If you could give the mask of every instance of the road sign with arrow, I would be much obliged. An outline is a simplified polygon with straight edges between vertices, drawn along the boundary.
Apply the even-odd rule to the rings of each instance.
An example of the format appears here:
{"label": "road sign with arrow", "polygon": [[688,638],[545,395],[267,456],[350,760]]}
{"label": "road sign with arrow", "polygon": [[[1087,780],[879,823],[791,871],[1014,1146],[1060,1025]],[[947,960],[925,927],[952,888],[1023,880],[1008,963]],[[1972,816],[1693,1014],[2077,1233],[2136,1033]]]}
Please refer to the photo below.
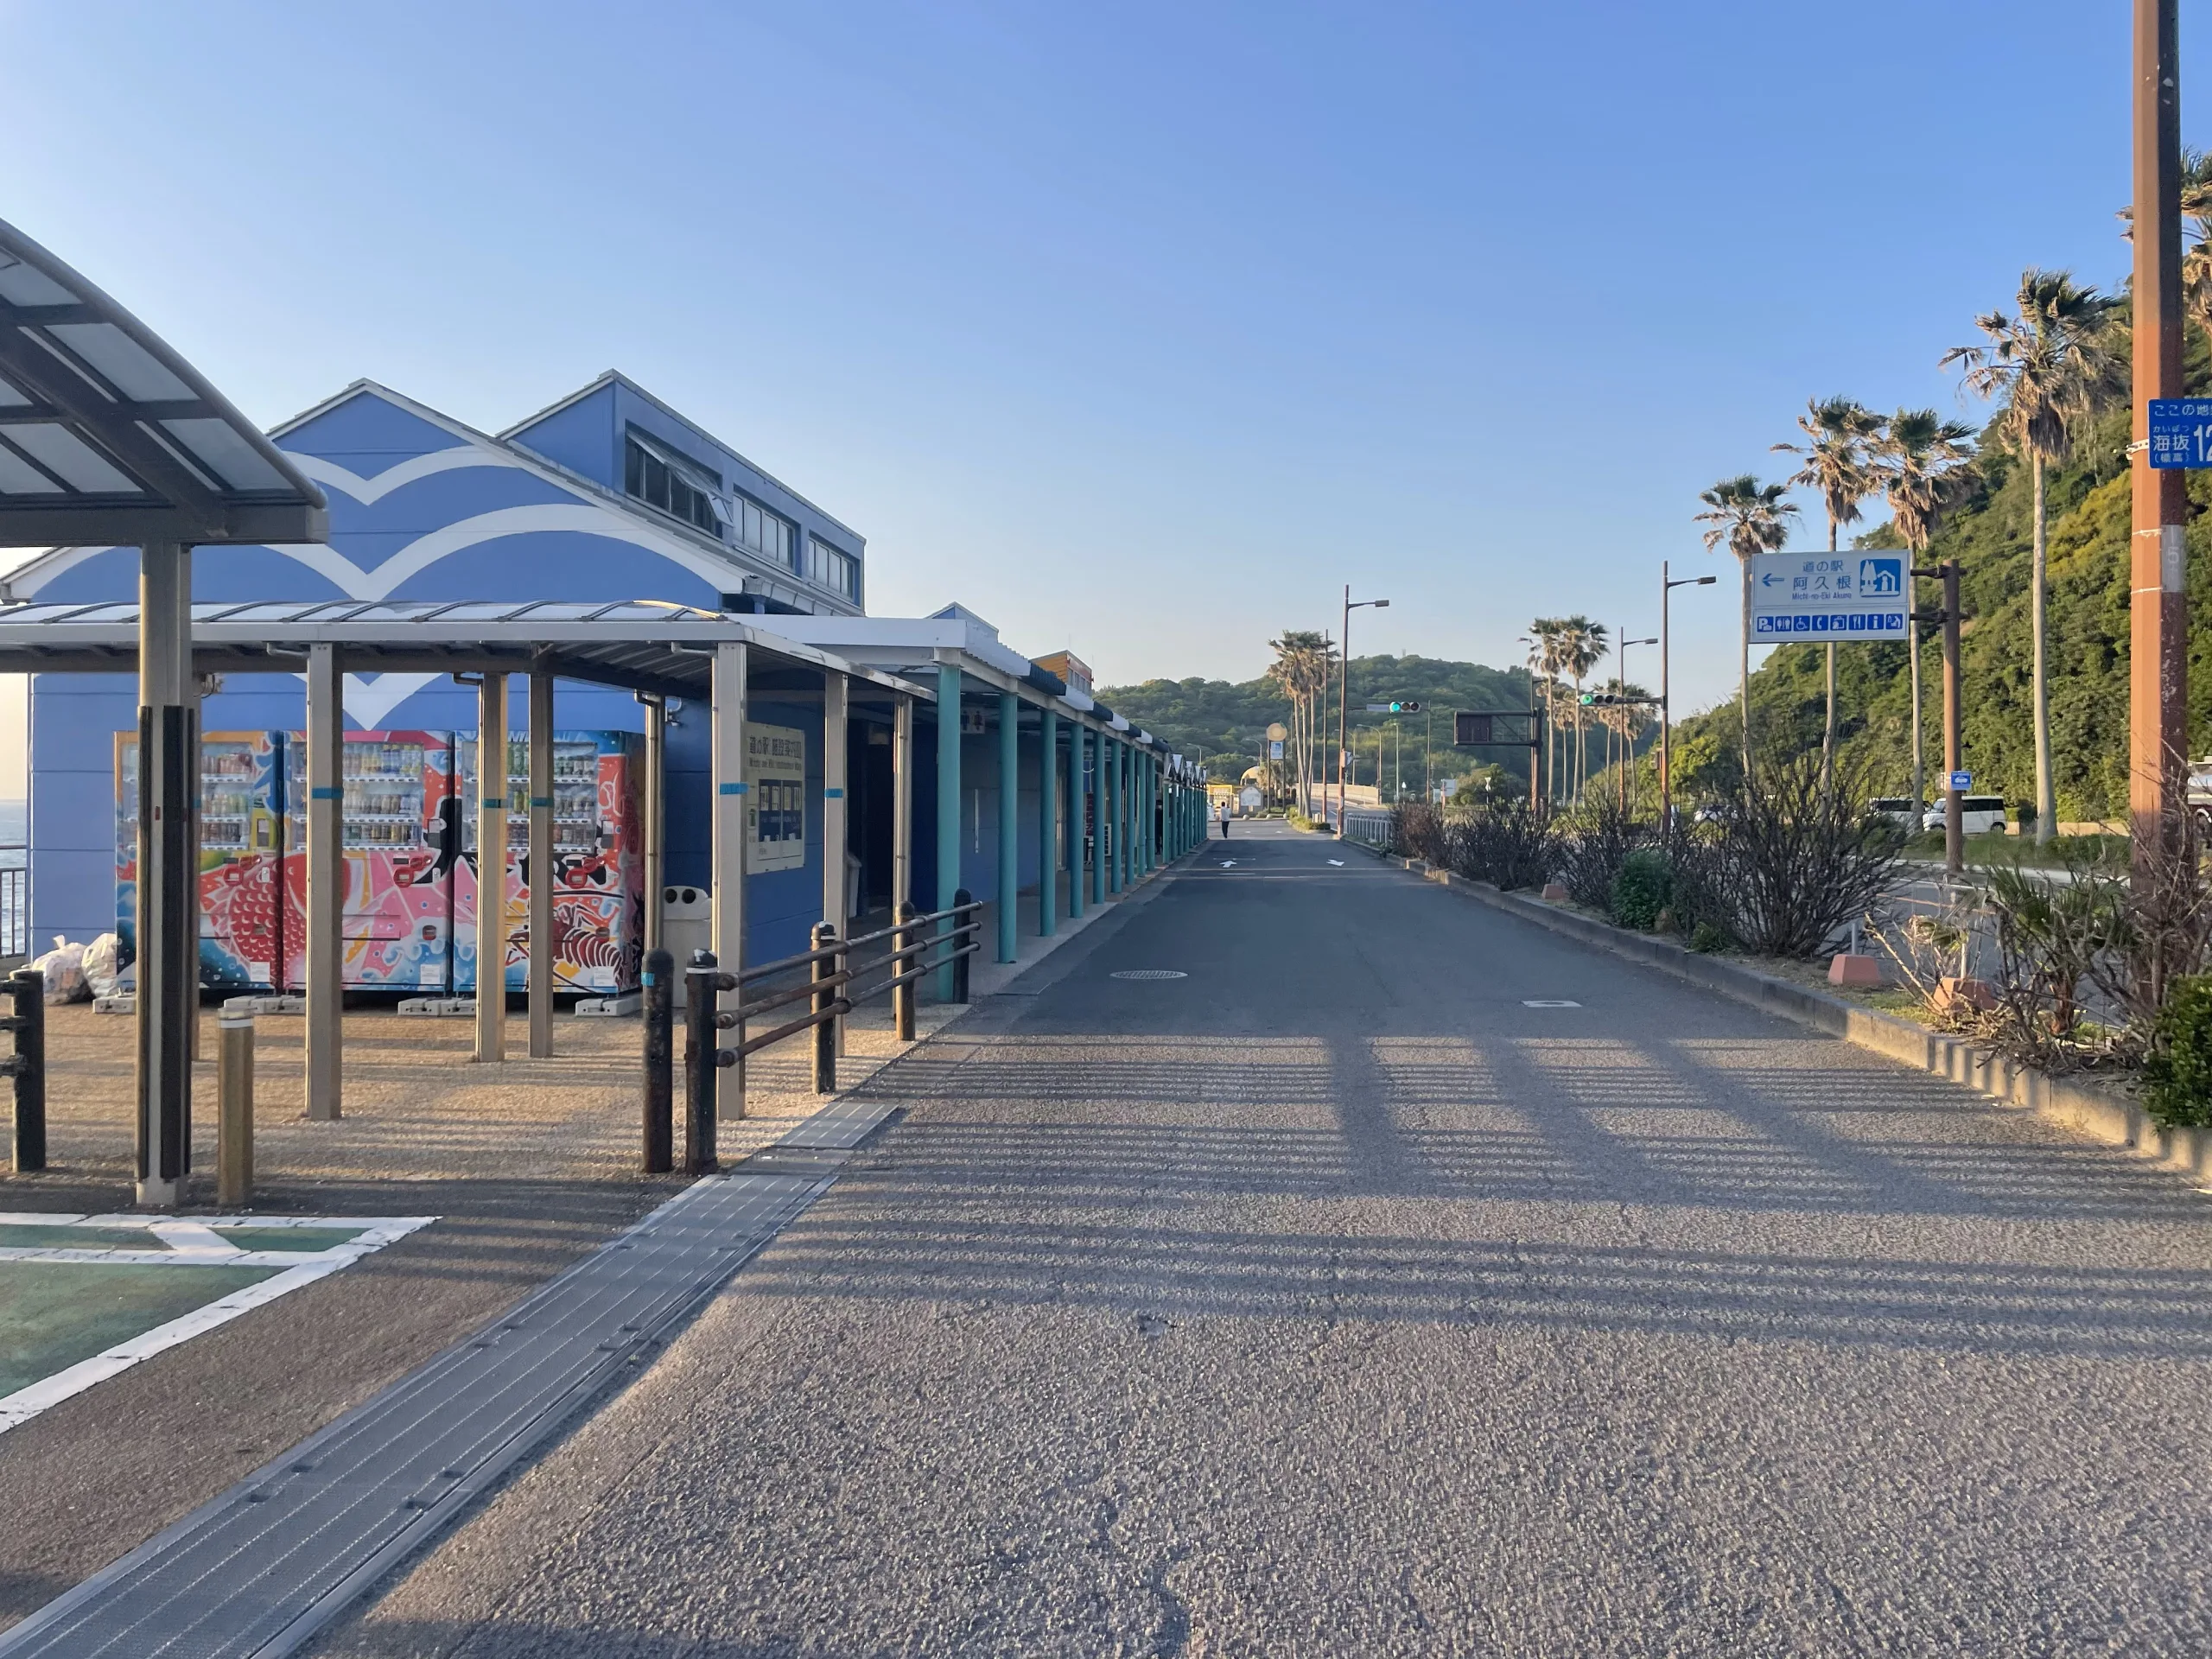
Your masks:
{"label": "road sign with arrow", "polygon": [[1811,643],[1859,639],[1904,639],[1910,600],[1905,552],[1884,549],[1833,553],[1758,555],[1751,563],[1753,644]]}

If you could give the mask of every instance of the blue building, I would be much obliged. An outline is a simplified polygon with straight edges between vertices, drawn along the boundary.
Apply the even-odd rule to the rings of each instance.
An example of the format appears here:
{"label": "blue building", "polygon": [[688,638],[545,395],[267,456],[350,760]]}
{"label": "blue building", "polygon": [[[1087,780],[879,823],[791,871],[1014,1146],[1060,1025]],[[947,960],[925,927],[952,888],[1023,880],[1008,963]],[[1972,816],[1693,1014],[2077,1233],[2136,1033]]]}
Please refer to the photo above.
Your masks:
{"label": "blue building", "polygon": [[[359,381],[270,435],[328,494],[332,534],[321,545],[205,550],[194,563],[194,602],[657,599],[761,616],[859,617],[865,592],[865,538],[619,374],[611,373],[495,437],[372,383]],[[113,735],[136,727],[137,690],[130,674],[35,674],[30,689],[32,937],[89,938],[115,925]],[[349,728],[474,731],[475,696],[442,675],[347,675],[344,702]],[[137,597],[137,549],[64,548],[32,560],[8,580],[10,598],[50,605],[130,601]],[[673,881],[705,881],[705,721],[678,715],[669,734],[668,874]],[[203,700],[202,730],[297,729],[304,719],[302,676],[228,675]],[[748,882],[753,936],[771,952],[791,944],[818,916],[818,822],[804,868],[765,873]],[[563,682],[557,718],[566,728],[640,731],[643,711],[626,693]],[[753,717],[820,732],[820,704],[782,706],[763,697]],[[819,749],[809,753],[809,778],[821,778]]]}

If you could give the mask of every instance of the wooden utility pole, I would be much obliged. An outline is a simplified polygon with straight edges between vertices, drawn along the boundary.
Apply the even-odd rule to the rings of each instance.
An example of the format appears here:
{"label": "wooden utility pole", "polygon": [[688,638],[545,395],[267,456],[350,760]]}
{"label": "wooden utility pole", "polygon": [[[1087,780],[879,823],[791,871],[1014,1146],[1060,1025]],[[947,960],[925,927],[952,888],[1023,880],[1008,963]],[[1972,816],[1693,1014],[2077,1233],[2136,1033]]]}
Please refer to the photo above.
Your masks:
{"label": "wooden utility pole", "polygon": [[2187,753],[2184,471],[2152,468],[2148,447],[2150,400],[2182,397],[2180,173],[2176,0],[2133,0],[2133,315],[2131,588],[2131,824],[2136,877],[2142,882],[2170,865],[2183,824]]}

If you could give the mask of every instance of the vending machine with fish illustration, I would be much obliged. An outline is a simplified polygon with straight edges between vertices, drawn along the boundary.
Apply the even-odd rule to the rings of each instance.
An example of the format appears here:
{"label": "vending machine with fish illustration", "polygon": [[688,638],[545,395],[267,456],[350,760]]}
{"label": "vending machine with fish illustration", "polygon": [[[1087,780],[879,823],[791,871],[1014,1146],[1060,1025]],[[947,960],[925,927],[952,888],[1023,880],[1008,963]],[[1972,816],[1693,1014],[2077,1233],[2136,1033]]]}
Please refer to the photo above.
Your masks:
{"label": "vending machine with fish illustration", "polygon": [[[641,963],[644,899],[642,842],[637,798],[641,740],[633,733],[570,731],[554,734],[553,950],[556,990],[607,995],[637,988]],[[504,984],[510,992],[527,989],[528,842],[528,742],[515,737],[507,743],[508,810],[501,899],[495,931]],[[475,990],[480,957],[479,900],[475,812],[460,812],[461,855],[454,870],[456,990]],[[477,745],[463,734],[455,742],[461,802],[474,803]]]}
{"label": "vending machine with fish illustration", "polygon": [[[397,729],[344,734],[340,772],[344,906],[341,919],[341,983],[347,988],[447,994],[453,988],[454,868],[457,857],[452,734]],[[283,887],[287,916],[284,988],[304,987],[308,790],[304,735],[294,732],[287,741]]]}
{"label": "vending machine with fish illustration", "polygon": [[[204,734],[200,747],[198,878],[200,896],[200,980],[209,989],[271,989],[285,957],[287,918],[283,901],[281,842],[284,800],[283,734],[272,732],[220,732]],[[115,739],[117,931],[126,957],[135,957],[137,817],[137,735],[125,732]]]}

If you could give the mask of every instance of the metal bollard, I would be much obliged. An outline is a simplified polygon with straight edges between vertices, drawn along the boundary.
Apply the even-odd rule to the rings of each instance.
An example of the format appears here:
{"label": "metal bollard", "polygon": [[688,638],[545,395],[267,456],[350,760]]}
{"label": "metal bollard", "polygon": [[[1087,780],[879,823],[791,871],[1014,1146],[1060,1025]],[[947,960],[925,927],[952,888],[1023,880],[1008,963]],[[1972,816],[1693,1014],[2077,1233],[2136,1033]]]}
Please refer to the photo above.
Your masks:
{"label": "metal bollard", "polygon": [[13,1011],[4,1023],[15,1034],[15,1054],[10,1068],[13,1077],[13,1168],[19,1173],[45,1170],[47,1160],[43,973],[27,968],[14,973],[8,982]]}
{"label": "metal bollard", "polygon": [[[952,963],[953,995],[951,1000],[956,1005],[966,1005],[969,1001],[969,953],[967,949],[969,941],[956,931],[952,935],[952,944],[957,952]],[[951,927],[957,930],[974,919],[972,916],[962,914],[961,907],[973,904],[973,895],[965,887],[957,889],[954,897],[955,913],[951,919]]]}
{"label": "metal bollard", "polygon": [[253,1091],[256,1024],[251,1013],[224,1008],[219,1015],[218,1204],[228,1211],[250,1203],[254,1183],[254,1151]]}
{"label": "metal bollard", "polygon": [[718,1167],[715,1147],[715,1099],[718,1062],[715,1018],[719,976],[714,954],[704,950],[694,951],[686,972],[686,1173],[696,1176],[714,1173]]}
{"label": "metal bollard", "polygon": [[[820,1096],[836,1092],[836,1019],[830,1012],[838,995],[839,987],[824,984],[836,974],[838,958],[835,955],[818,958],[813,964],[812,976],[817,985],[810,1005],[817,1022],[813,1028],[813,1091]],[[836,930],[827,923],[815,925],[810,934],[810,950],[826,950],[836,944]]]}
{"label": "metal bollard", "polygon": [[642,1169],[646,1173],[668,1173],[672,1167],[673,1112],[672,955],[658,948],[645,957],[641,976],[644,1005]]}
{"label": "metal bollard", "polygon": [[[915,1016],[916,997],[915,982],[911,979],[893,988],[893,1007],[897,1041],[914,1042],[916,1027]],[[903,952],[915,943],[915,931],[910,925],[917,912],[911,902],[902,901],[898,906],[894,916],[899,925],[894,938],[895,949]],[[901,974],[912,972],[917,965],[913,957],[897,957],[897,971]]]}

